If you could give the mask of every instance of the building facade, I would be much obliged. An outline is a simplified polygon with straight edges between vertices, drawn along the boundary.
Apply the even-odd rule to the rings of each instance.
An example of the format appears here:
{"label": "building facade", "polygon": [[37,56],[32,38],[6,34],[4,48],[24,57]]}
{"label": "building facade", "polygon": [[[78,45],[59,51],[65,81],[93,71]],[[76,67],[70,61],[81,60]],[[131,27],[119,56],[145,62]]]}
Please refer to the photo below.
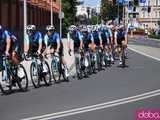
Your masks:
{"label": "building facade", "polygon": [[[23,20],[24,16],[23,9],[23,0],[0,0],[0,25],[12,32],[20,39],[20,42],[23,42]],[[50,0],[27,0],[27,24],[32,24],[36,25],[38,29],[42,30],[46,27],[45,26],[50,24],[51,23],[50,18],[51,11],[50,10],[51,6],[50,4]],[[59,20],[58,16],[59,10],[59,6],[58,2],[54,2],[53,5],[53,22],[55,26],[56,24],[57,29],[59,29]]]}
{"label": "building facade", "polygon": [[139,26],[145,28],[158,29],[156,28],[160,27],[160,0],[146,0],[146,2],[144,3],[139,4],[139,6],[134,8],[133,12],[135,15],[135,17],[130,19],[130,23],[131,23],[139,27]]}

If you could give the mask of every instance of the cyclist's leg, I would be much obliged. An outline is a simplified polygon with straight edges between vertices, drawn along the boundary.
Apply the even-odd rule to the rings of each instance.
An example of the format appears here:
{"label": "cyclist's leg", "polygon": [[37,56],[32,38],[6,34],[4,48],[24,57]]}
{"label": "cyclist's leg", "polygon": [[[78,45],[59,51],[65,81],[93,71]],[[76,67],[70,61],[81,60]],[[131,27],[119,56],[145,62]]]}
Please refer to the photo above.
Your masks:
{"label": "cyclist's leg", "polygon": [[119,62],[120,66],[122,63],[122,51],[121,53],[122,49],[122,40],[118,39],[117,40],[118,48],[118,52]]}

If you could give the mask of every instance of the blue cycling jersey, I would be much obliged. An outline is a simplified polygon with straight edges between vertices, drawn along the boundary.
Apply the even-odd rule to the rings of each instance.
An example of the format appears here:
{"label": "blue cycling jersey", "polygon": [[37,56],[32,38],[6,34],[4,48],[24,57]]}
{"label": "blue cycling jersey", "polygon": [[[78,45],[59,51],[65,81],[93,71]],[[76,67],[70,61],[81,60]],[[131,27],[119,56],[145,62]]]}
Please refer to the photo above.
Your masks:
{"label": "blue cycling jersey", "polygon": [[101,34],[102,39],[105,43],[109,37],[108,33],[106,32],[108,31],[103,30],[101,33]]}
{"label": "blue cycling jersey", "polygon": [[86,41],[90,42],[94,41],[94,38],[92,33],[90,33],[92,32],[88,33],[85,35],[83,35],[84,41]]}
{"label": "blue cycling jersey", "polygon": [[15,36],[8,31],[6,29],[5,31],[1,31],[0,34],[0,43],[3,44],[4,44],[5,41],[9,38],[11,38],[12,43],[15,43],[13,44],[17,43],[17,40],[16,36]]}
{"label": "blue cycling jersey", "polygon": [[2,42],[4,42],[8,39],[6,38],[10,38],[11,34],[11,33],[6,30],[4,31],[0,31],[0,41]]}
{"label": "blue cycling jersey", "polygon": [[29,37],[32,42],[38,42],[42,40],[42,34],[39,32],[35,32],[35,34],[34,35]]}
{"label": "blue cycling jersey", "polygon": [[93,37],[95,42],[97,42],[101,40],[101,36],[100,32],[95,32],[97,33],[93,33]]}
{"label": "blue cycling jersey", "polygon": [[60,37],[58,33],[56,32],[55,32],[50,36],[49,37],[49,41],[52,42],[56,42],[60,41]]}
{"label": "blue cycling jersey", "polygon": [[56,32],[54,32],[50,37],[47,33],[44,37],[44,42],[46,46],[50,45],[52,43],[56,43],[60,41],[60,37],[58,33]]}
{"label": "blue cycling jersey", "polygon": [[42,41],[42,34],[41,33],[37,31],[37,33],[36,31],[33,35],[29,36],[28,34],[26,35],[25,36],[25,42],[26,44],[35,43],[41,43]]}
{"label": "blue cycling jersey", "polygon": [[82,39],[82,35],[80,31],[76,31],[75,37],[76,39],[74,40],[78,40],[81,41]]}

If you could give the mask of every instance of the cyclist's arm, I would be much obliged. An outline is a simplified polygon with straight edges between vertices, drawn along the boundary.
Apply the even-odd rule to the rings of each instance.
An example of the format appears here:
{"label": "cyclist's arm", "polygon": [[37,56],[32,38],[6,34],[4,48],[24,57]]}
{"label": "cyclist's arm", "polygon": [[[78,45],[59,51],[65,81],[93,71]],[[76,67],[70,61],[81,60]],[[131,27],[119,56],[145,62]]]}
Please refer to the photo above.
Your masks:
{"label": "cyclist's arm", "polygon": [[100,46],[102,46],[102,39],[101,34],[100,32],[98,36],[100,41]]}
{"label": "cyclist's arm", "polygon": [[109,30],[109,36],[111,40],[111,43],[113,41],[112,32],[113,31]]}
{"label": "cyclist's arm", "polygon": [[44,43],[46,48],[44,52],[44,53],[48,53],[50,49],[50,46],[48,44],[49,38],[47,34],[44,36]]}
{"label": "cyclist's arm", "polygon": [[8,32],[6,31],[3,33],[5,34],[6,42],[6,48],[5,53],[9,53],[9,52],[11,45],[11,38]]}
{"label": "cyclist's arm", "polygon": [[39,42],[38,53],[41,53],[42,47],[42,36],[40,32],[39,35]]}
{"label": "cyclist's arm", "polygon": [[115,42],[116,47],[117,45],[117,33],[118,35],[117,30],[114,34]]}
{"label": "cyclist's arm", "polygon": [[83,47],[83,43],[82,36],[80,32],[78,32],[78,36],[80,41],[80,49],[84,48]]}
{"label": "cyclist's arm", "polygon": [[58,51],[60,47],[60,37],[58,33],[57,32],[56,38],[57,46],[57,50],[55,51]]}

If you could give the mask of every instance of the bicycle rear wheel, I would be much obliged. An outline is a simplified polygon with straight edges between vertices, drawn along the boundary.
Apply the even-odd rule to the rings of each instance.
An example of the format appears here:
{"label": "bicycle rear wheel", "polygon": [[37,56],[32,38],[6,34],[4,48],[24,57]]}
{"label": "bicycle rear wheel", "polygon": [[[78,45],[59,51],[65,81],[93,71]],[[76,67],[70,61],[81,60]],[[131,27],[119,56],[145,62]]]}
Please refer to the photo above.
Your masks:
{"label": "bicycle rear wheel", "polygon": [[25,69],[23,65],[22,64],[18,65],[17,73],[18,72],[17,74],[18,78],[17,81],[18,79],[17,83],[19,87],[22,91],[27,91],[28,89],[28,77]]}
{"label": "bicycle rear wheel", "polygon": [[47,86],[51,84],[51,74],[49,66],[47,62],[45,60],[43,64],[43,69],[46,69],[44,73],[43,72],[44,80],[44,81]]}
{"label": "bicycle rear wheel", "polygon": [[55,82],[56,83],[60,81],[60,77],[61,75],[59,66],[60,67],[59,63],[60,64],[57,60],[53,58],[52,62],[51,63],[51,69],[53,78]]}

